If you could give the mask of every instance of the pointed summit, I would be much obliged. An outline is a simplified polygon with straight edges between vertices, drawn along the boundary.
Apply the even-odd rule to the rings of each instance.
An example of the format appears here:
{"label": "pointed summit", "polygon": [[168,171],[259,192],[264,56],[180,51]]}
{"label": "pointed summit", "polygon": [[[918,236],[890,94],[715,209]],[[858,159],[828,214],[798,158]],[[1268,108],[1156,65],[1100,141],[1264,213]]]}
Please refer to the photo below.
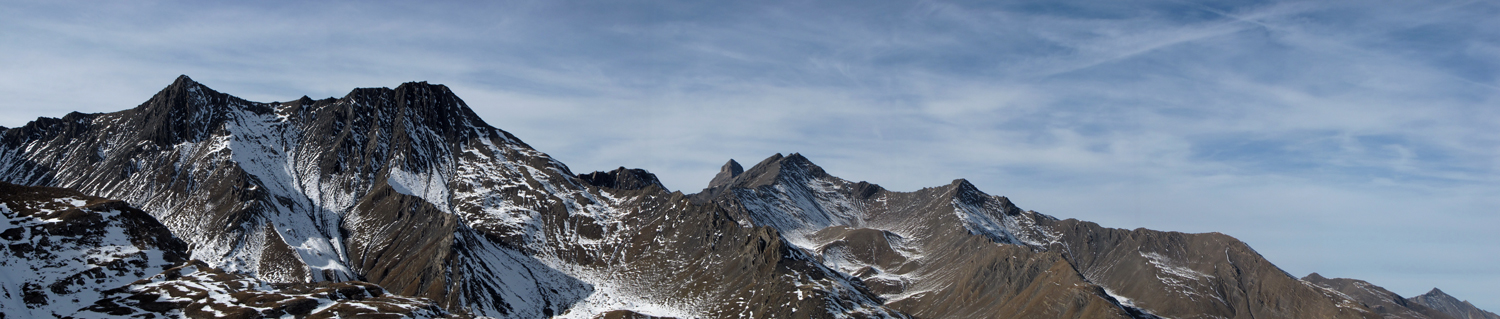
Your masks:
{"label": "pointed summit", "polygon": [[788,162],[800,164],[812,164],[810,160],[803,156],[799,153],[793,153],[786,156],[785,159]]}
{"label": "pointed summit", "polygon": [[779,153],[766,159],[744,172],[742,177],[737,178],[736,186],[750,188],[773,184],[780,180],[792,181],[796,180],[803,181],[810,179],[831,178],[828,174],[820,167],[798,153],[794,153],[784,156]]}
{"label": "pointed summit", "polygon": [[250,103],[228,95],[217,92],[193,80],[185,75],[180,75],[168,86],[164,88],[147,101],[133,109],[126,111],[132,113],[131,121],[135,123],[138,139],[154,142],[158,145],[168,145],[205,138],[210,131],[217,128],[224,119],[225,108],[231,106],[244,106]]}
{"label": "pointed summit", "polygon": [[1316,282],[1314,283],[1326,281],[1329,279],[1316,272],[1314,272],[1302,278],[1303,281]]}
{"label": "pointed summit", "polygon": [[1443,297],[1441,296],[1452,297],[1439,289],[1439,288],[1435,287],[1433,289],[1426,293],[1421,296],[1438,297]]}
{"label": "pointed summit", "polygon": [[1437,288],[1434,288],[1425,294],[1417,296],[1407,299],[1408,302],[1422,305],[1453,317],[1467,319],[1500,319],[1500,315],[1477,308],[1470,302],[1461,300],[1444,292]]}
{"label": "pointed summit", "polygon": [[702,192],[693,195],[696,201],[705,201],[730,188],[753,188],[780,183],[802,184],[810,179],[835,178],[826,174],[823,169],[798,153],[787,155],[778,153],[765,159],[748,169],[741,168],[738,163],[732,160],[724,165],[721,170]]}
{"label": "pointed summit", "polygon": [[727,163],[722,166],[720,172],[713,178],[709,184],[710,188],[721,185],[727,184],[744,172],[744,170],[741,165],[731,158]]}
{"label": "pointed summit", "polygon": [[195,85],[200,84],[193,80],[187,75],[183,74],[176,78],[171,86],[176,86]]}

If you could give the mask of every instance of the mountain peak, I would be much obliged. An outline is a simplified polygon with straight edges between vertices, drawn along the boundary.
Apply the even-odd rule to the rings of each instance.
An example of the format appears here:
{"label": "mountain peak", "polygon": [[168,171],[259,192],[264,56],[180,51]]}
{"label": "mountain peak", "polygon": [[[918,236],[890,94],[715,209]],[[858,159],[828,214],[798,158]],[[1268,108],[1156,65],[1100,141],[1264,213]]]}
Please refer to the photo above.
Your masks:
{"label": "mountain peak", "polygon": [[1406,299],[1407,301],[1428,307],[1449,315],[1455,318],[1500,319],[1500,315],[1478,308],[1468,301],[1463,301],[1436,288],[1434,288],[1425,294]]}
{"label": "mountain peak", "polygon": [[735,177],[737,177],[745,171],[739,163],[732,159],[731,159],[722,166],[720,172],[716,174],[709,184],[709,188],[730,183]]}
{"label": "mountain peak", "polygon": [[197,89],[207,89],[206,86],[192,79],[186,75],[180,75],[174,79],[172,83],[158,92],[156,96],[160,96],[165,93],[187,91]]}
{"label": "mountain peak", "polygon": [[451,94],[451,93],[445,85],[441,84],[431,84],[427,81],[412,81],[403,83],[396,88],[396,90],[400,90],[403,88],[421,88],[425,89],[434,90],[433,89]]}
{"label": "mountain peak", "polygon": [[169,85],[161,90],[148,100],[131,110],[139,127],[135,129],[141,140],[153,141],[159,145],[168,145],[186,141],[192,141],[204,138],[224,120],[224,111],[219,108],[234,106],[246,106],[250,103],[211,89],[185,75],[180,75]]}
{"label": "mountain peak", "polygon": [[588,184],[600,187],[613,188],[624,190],[644,189],[652,185],[664,190],[666,189],[655,175],[643,169],[628,169],[623,166],[609,172],[598,171],[591,173],[578,175],[579,178]]}
{"label": "mountain peak", "polygon": [[786,161],[800,164],[802,163],[811,164],[811,161],[806,158],[799,153],[794,152],[784,158]]}
{"label": "mountain peak", "polygon": [[199,83],[193,80],[188,76],[184,74],[177,76],[172,85],[176,86],[177,85],[188,85],[197,84]]}
{"label": "mountain peak", "polygon": [[730,159],[726,164],[721,167],[721,171],[730,172],[730,174],[736,176],[743,172],[743,168],[736,160]]}
{"label": "mountain peak", "polygon": [[431,129],[445,141],[463,141],[473,137],[477,133],[486,138],[500,137],[524,145],[512,136],[489,125],[447,86],[440,84],[431,84],[426,81],[405,82],[393,89],[388,87],[368,88],[356,88],[338,100],[350,107],[361,108],[373,107],[380,110],[368,109],[355,112],[375,112],[384,116],[388,116],[390,120],[398,120],[404,125],[412,125]]}
{"label": "mountain peak", "polygon": [[1433,289],[1423,295],[1423,296],[1436,297],[1446,296],[1447,297],[1451,297],[1451,295],[1449,295],[1442,291],[1438,288],[1434,287]]}
{"label": "mountain peak", "polygon": [[836,178],[829,175],[820,167],[798,153],[787,155],[777,153],[744,170],[736,161],[731,160],[723,166],[720,171],[702,192],[692,195],[699,201],[705,201],[730,188],[753,188],[775,184],[788,178],[805,180],[806,179]]}
{"label": "mountain peak", "polygon": [[471,122],[470,125],[483,126],[488,126],[469,108],[465,102],[446,86],[441,84],[430,84],[426,81],[407,82],[398,86],[392,91],[397,99],[398,105],[422,111],[435,112],[429,118],[442,119],[446,121],[464,121]]}
{"label": "mountain peak", "polygon": [[1315,282],[1319,282],[1329,280],[1323,276],[1316,272],[1314,272],[1302,278],[1301,280],[1306,281]]}
{"label": "mountain peak", "polygon": [[741,174],[745,175],[739,186],[750,188],[772,184],[781,179],[788,178],[811,179],[831,177],[820,167],[798,153],[783,156],[779,153],[770,157]]}
{"label": "mountain peak", "polygon": [[[951,182],[950,185],[954,190],[954,197],[959,200],[967,204],[978,205],[983,202],[990,195],[976,188],[978,187],[962,177]],[[1008,200],[1002,197],[1004,205],[1016,212],[1020,212],[1019,208],[1015,208],[1010,204]]]}

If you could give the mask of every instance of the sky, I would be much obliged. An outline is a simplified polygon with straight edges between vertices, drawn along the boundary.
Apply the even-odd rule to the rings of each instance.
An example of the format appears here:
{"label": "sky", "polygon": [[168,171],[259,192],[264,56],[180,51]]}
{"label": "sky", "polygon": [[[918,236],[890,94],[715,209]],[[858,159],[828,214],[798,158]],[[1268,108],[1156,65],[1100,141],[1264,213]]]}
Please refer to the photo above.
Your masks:
{"label": "sky", "polygon": [[343,96],[355,87],[394,87],[410,80],[446,84],[489,123],[566,163],[576,173],[625,167],[650,169],[671,189],[697,193],[729,158],[750,165],[776,153],[801,153],[833,175],[905,192],[965,178],[990,194],[1007,196],[1024,209],[1121,228],[1224,233],[1243,240],[1290,274],[1364,279],[1410,298],[1436,287],[1493,312],[1500,307],[1500,193],[1500,3],[1489,1],[760,1],[741,3],[689,1],[337,2],[0,1],[0,126],[18,127],[38,117],[59,117],[69,112],[110,112],[135,107],[183,73],[221,92],[260,102]]}

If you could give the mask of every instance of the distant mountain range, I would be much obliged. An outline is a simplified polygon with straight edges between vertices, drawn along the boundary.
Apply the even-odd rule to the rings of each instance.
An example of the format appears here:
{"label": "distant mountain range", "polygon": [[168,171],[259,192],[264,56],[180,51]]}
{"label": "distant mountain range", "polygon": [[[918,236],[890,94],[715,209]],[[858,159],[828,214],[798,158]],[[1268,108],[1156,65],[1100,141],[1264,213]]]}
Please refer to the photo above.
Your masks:
{"label": "distant mountain range", "polygon": [[1360,280],[1291,276],[1229,235],[1115,229],[1020,209],[1007,198],[984,193],[965,180],[907,193],[832,176],[800,154],[770,156],[747,169],[732,160],[697,194],[667,190],[650,171],[626,168],[581,174],[484,121],[446,87],[417,81],[390,88],[358,88],[341,98],[259,103],[220,93],[183,76],[143,104],[120,112],[40,118],[22,127],[0,129],[0,210],[8,222],[0,225],[0,318],[51,317],[129,317],[147,314],[194,317],[343,317],[379,314],[404,317],[589,318],[1477,318],[1500,319],[1438,290],[1408,299]]}

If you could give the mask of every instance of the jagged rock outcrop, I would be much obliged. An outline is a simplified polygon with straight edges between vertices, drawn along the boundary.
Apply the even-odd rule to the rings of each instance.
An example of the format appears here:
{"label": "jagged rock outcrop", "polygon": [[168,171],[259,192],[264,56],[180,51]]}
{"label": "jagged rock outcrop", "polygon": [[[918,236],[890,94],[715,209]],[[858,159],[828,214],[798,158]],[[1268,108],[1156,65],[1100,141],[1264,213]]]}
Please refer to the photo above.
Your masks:
{"label": "jagged rock outcrop", "polygon": [[1500,315],[1477,308],[1467,301],[1462,301],[1435,288],[1425,294],[1413,297],[1408,299],[1410,303],[1422,305],[1443,313],[1455,318],[1462,319],[1500,319]]}

